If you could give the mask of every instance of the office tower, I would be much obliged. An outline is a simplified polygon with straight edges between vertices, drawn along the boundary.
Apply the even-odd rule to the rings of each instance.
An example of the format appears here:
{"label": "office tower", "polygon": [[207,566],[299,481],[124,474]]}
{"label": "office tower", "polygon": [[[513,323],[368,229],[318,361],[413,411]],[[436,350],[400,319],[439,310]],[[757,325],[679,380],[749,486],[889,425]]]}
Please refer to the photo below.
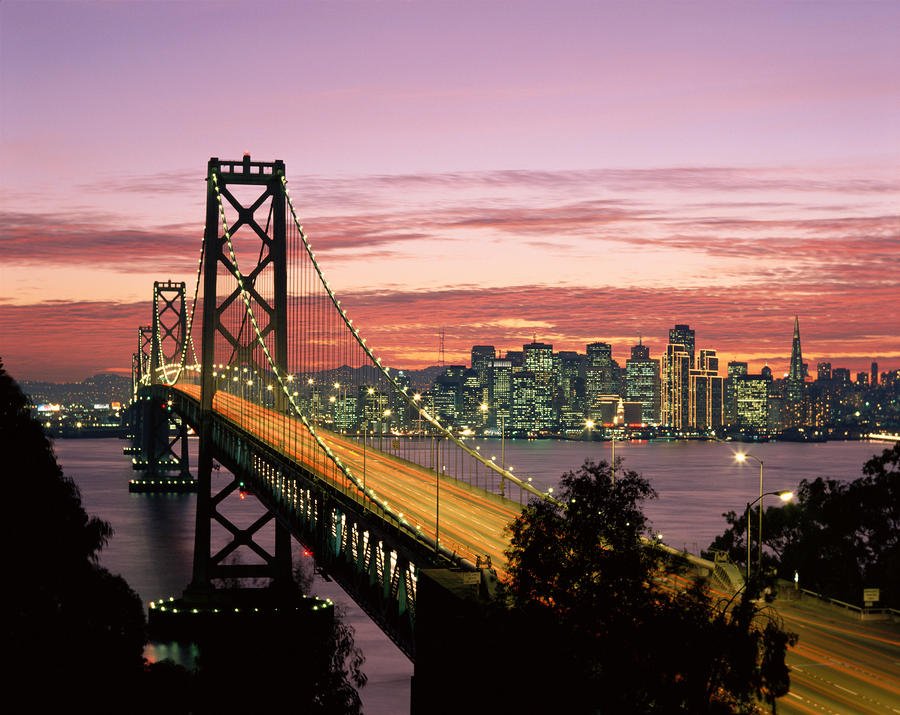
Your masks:
{"label": "office tower", "polygon": [[724,404],[723,408],[725,424],[732,425],[737,425],[737,407],[734,387],[735,379],[748,375],[748,366],[747,362],[741,361],[730,361],[727,365],[727,374],[724,384]]}
{"label": "office tower", "polygon": [[689,325],[683,324],[676,324],[669,332],[669,344],[678,345],[682,345],[688,354],[690,362],[690,366],[693,367],[695,363],[695,331],[689,328]]}
{"label": "office tower", "polygon": [[535,376],[531,371],[522,370],[512,374],[511,386],[512,390],[511,418],[507,429],[535,434],[541,430],[541,423],[535,405],[538,400]]}
{"label": "office tower", "polygon": [[631,358],[626,361],[626,396],[628,401],[641,403],[640,422],[647,424],[657,424],[660,418],[659,414],[660,406],[660,370],[659,361],[650,358],[650,350],[640,342],[631,348]]}
{"label": "office tower", "polygon": [[556,356],[557,362],[557,408],[561,428],[566,431],[577,432],[583,430],[585,414],[584,398],[585,392],[585,356],[574,351],[559,351]]}
{"label": "office tower", "polygon": [[705,349],[700,351],[696,368],[690,370],[689,406],[690,426],[701,430],[714,429],[723,425],[723,379],[718,374],[718,358],[715,350]]}
{"label": "office tower", "polygon": [[596,342],[586,345],[585,389],[586,405],[586,412],[593,417],[599,415],[600,403],[610,395],[620,396],[619,365],[612,359],[612,348],[610,344],[602,342]]}
{"label": "office tower", "polygon": [[494,359],[491,364],[491,389],[489,399],[489,423],[495,426],[503,425],[504,429],[508,428],[510,424],[512,397],[512,364],[509,360],[501,359]]}
{"label": "office tower", "polygon": [[878,364],[876,361],[872,361],[871,364],[870,377],[871,375],[871,386],[878,386]]}
{"label": "office tower", "polygon": [[612,357],[612,347],[609,343],[596,342],[586,345],[586,357],[588,370],[592,369],[593,377],[589,378],[593,383],[595,392],[601,394],[618,394],[618,365]]}
{"label": "office tower", "polygon": [[494,346],[490,345],[476,345],[471,348],[471,368],[477,373],[481,392],[479,399],[480,402],[488,402],[490,389],[490,376],[489,374],[491,362],[496,358],[496,351]]}
{"label": "office tower", "polygon": [[819,362],[817,366],[817,382],[824,383],[830,383],[832,379],[832,367],[830,362]]}
{"label": "office tower", "polygon": [[832,382],[835,388],[839,391],[846,389],[851,385],[851,376],[849,368],[834,368],[832,372]]}
{"label": "office tower", "polygon": [[869,374],[865,372],[858,372],[856,378],[856,384],[860,386],[869,386]]}
{"label": "office tower", "polygon": [[487,417],[480,409],[480,405],[486,402],[479,374],[476,370],[469,368],[463,375],[461,382],[461,408],[460,417],[462,422],[467,425],[483,425]]}
{"label": "office tower", "polygon": [[768,431],[769,419],[769,381],[763,376],[736,375],[732,379],[736,405],[736,425],[743,431],[754,433],[763,434]]}
{"label": "office tower", "polygon": [[552,345],[536,342],[523,345],[523,360],[525,371],[532,373],[534,386],[534,402],[533,406],[535,423],[535,429],[539,431],[553,429],[556,425],[556,419],[553,407],[553,400],[556,389],[556,383],[553,369],[554,363]]}
{"label": "office tower", "polygon": [[690,355],[683,345],[669,343],[666,348],[661,367],[661,423],[676,429],[687,429],[690,423],[689,414]]}
{"label": "office tower", "polygon": [[804,425],[807,420],[805,400],[805,366],[802,359],[801,344],[799,326],[799,319],[795,315],[795,320],[789,371],[784,382],[784,405],[785,409],[783,420],[785,427],[794,427]]}
{"label": "office tower", "polygon": [[513,368],[522,368],[524,364],[524,355],[523,351],[507,351],[505,357],[506,360],[510,361]]}
{"label": "office tower", "polygon": [[468,368],[463,365],[446,366],[443,372],[435,380],[432,386],[431,393],[434,410],[442,421],[448,421],[455,424],[461,415],[463,403],[462,386],[464,376]]}

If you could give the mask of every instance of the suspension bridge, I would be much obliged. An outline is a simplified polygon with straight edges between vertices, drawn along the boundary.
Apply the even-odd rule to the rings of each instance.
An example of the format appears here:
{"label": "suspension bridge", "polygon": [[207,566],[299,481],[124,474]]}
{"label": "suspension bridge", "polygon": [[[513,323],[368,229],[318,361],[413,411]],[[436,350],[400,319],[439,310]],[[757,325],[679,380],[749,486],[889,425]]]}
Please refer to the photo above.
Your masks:
{"label": "suspension bridge", "polygon": [[[268,579],[274,584],[291,582],[291,537],[314,551],[317,567],[337,582],[410,657],[414,657],[417,592],[420,574],[427,569],[447,569],[466,583],[489,589],[505,569],[506,528],[530,497],[551,498],[473,448],[460,427],[445,425],[401,373],[382,364],[329,285],[299,219],[282,162],[256,162],[247,155],[238,161],[209,160],[206,181],[206,221],[192,294],[187,284],[169,281],[154,283],[152,324],[138,327],[138,349],[134,356],[133,453],[134,466],[144,474],[131,483],[134,490],[194,491],[198,493],[193,576],[184,596],[207,599],[224,579]],[[238,489],[248,489],[259,501],[265,513],[249,527],[238,527],[219,508]],[[200,436],[195,480],[188,468],[188,429]],[[258,543],[264,526],[274,523],[274,549]],[[254,554],[254,563],[234,563],[233,554],[244,546]],[[226,534],[226,546],[214,548],[213,531]]]}

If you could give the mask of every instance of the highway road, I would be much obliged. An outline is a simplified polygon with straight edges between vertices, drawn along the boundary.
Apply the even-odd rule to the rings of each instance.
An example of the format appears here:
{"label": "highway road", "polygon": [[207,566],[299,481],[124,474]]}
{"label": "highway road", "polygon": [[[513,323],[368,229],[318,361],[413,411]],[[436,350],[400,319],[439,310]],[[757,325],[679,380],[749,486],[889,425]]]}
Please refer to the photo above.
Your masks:
{"label": "highway road", "polygon": [[[317,426],[318,435],[365,486],[367,502],[375,508],[386,503],[396,513],[400,513],[413,529],[433,540],[437,537],[443,547],[455,552],[474,563],[477,556],[488,556],[499,575],[505,571],[506,558],[503,552],[509,544],[505,529],[522,508],[518,503],[445,476],[439,477],[434,471],[378,451],[371,446],[365,448],[354,440]],[[362,491],[335,469],[306,427],[298,420],[249,402],[223,391],[215,393],[213,409],[230,421],[258,437],[332,484],[335,488],[363,501]],[[200,400],[200,387],[194,385],[178,385],[176,389]]]}
{"label": "highway road", "polygon": [[791,686],[789,694],[778,700],[778,712],[790,714],[851,715],[900,714],[900,623],[888,621],[862,621],[854,614],[823,603],[812,597],[804,596],[802,600],[775,599],[774,606],[783,619],[785,628],[799,635],[798,643],[789,651],[787,661],[791,669]]}

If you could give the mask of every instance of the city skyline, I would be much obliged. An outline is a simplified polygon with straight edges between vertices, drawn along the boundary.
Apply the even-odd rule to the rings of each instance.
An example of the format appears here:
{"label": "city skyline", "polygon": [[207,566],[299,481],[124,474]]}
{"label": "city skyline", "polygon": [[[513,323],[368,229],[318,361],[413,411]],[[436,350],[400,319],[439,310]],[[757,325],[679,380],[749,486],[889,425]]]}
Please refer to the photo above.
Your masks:
{"label": "city skyline", "polygon": [[[312,3],[251,5],[244,3],[5,3],[0,6],[0,183],[4,231],[0,234],[0,357],[17,380],[78,380],[103,371],[129,372],[137,326],[149,323],[153,280],[184,280],[192,291],[203,226],[205,164],[210,156],[285,161],[290,189],[330,284],[386,366],[411,369],[439,364],[442,330],[445,363],[462,363],[475,343],[513,350],[534,338],[562,350],[582,350],[591,342],[609,342],[621,364],[639,338],[660,358],[670,326],[684,322],[696,330],[699,346],[716,349],[721,365],[743,359],[754,373],[767,363],[778,377],[788,371],[794,315],[800,315],[805,360],[865,371],[873,360],[888,370],[900,363],[900,288],[894,267],[900,259],[900,134],[898,86],[900,7],[893,3],[547,3]],[[239,36],[248,54],[220,51]]]}

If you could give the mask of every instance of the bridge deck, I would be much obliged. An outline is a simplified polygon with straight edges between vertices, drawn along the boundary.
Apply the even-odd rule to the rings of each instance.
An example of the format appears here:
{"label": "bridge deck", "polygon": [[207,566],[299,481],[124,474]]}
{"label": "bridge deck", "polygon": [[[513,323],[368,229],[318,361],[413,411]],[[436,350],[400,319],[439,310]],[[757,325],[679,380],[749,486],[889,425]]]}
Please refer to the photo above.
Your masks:
{"label": "bridge deck", "polygon": [[[379,505],[389,505],[394,512],[399,512],[415,531],[433,540],[438,534],[442,546],[473,562],[477,556],[489,556],[494,567],[501,574],[505,571],[506,559],[503,552],[510,545],[506,527],[522,509],[518,503],[448,477],[440,477],[439,488],[435,471],[397,458],[369,446],[365,449],[354,440],[316,426],[316,433],[364,485],[369,495],[365,498],[370,504],[373,496]],[[269,408],[262,407],[220,390],[215,395],[212,408],[216,413],[291,459],[338,490],[362,499],[362,490],[345,477],[324,454],[307,427],[299,420]],[[200,400],[200,386],[183,384],[173,387],[195,399]],[[435,517],[438,498],[440,506],[437,523]]]}

